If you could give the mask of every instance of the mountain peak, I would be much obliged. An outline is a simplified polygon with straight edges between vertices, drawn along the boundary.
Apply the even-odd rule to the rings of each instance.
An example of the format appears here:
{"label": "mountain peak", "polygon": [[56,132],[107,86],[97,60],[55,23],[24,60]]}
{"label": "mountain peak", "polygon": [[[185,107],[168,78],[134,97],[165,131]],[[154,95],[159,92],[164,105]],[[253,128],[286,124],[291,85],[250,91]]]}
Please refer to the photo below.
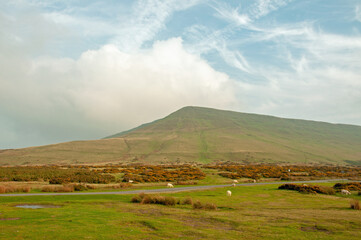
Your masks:
{"label": "mountain peak", "polygon": [[344,125],[302,120],[289,119],[260,115],[193,106],[186,106],[161,119],[140,126],[131,130],[114,135],[102,140],[74,142],[39,147],[24,150],[8,151],[1,153],[1,162],[21,161],[26,158],[28,162],[40,163],[39,158],[50,163],[64,162],[71,163],[72,159],[85,163],[98,162],[121,162],[168,163],[177,161],[186,162],[199,162],[206,163],[216,161],[228,161],[248,163],[297,163],[308,164],[313,163],[324,164],[361,165],[361,126]]}

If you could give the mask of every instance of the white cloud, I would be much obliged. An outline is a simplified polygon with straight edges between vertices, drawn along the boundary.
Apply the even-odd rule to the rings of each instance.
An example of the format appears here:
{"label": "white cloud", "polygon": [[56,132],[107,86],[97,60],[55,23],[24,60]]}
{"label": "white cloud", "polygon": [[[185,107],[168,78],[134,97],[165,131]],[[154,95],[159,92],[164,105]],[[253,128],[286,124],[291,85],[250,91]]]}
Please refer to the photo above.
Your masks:
{"label": "white cloud", "polygon": [[[40,132],[44,135],[50,134],[65,138],[70,131],[77,131],[79,137],[88,138],[100,137],[118,130],[124,130],[161,117],[186,105],[196,105],[220,108],[235,108],[237,104],[234,83],[227,75],[214,70],[202,59],[185,51],[180,38],[174,38],[166,41],[157,41],[151,49],[132,54],[121,51],[114,45],[107,45],[98,50],[85,51],[77,60],[42,57],[35,60],[29,60],[19,67],[24,69],[17,75],[12,71],[7,74],[8,78],[0,77],[1,88],[0,93],[2,114],[11,119],[26,119],[26,126],[32,125],[33,132]],[[11,66],[4,65],[4,73]]]}

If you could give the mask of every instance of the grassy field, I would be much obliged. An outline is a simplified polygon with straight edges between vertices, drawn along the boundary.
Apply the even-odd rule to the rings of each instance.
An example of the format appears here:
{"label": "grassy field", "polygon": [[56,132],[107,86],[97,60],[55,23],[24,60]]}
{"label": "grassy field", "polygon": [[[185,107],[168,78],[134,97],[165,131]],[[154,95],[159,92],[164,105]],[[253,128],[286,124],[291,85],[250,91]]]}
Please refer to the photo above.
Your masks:
{"label": "grassy field", "polygon": [[111,163],[149,163],[190,162],[207,163],[217,161],[227,161],[253,163],[299,163],[306,164],[315,163],[322,164],[361,165],[361,126],[357,126],[281,118],[196,107],[186,107],[175,112],[164,118],[129,131],[114,135],[107,139],[88,141],[78,141],[30,148],[10,150],[0,150],[0,165],[58,164]]}
{"label": "grassy field", "polygon": [[[240,187],[168,194],[177,198],[191,197],[194,201],[198,200],[204,203],[215,203],[219,210],[195,210],[189,205],[164,206],[160,205],[144,205],[130,202],[132,195],[55,196],[13,197],[0,197],[0,218],[1,224],[0,239],[186,239],[335,239],[361,239],[361,211],[350,209],[350,198],[355,198],[361,200],[361,197],[354,194],[350,197],[304,194],[297,192],[277,189],[278,185],[266,185],[262,186]],[[29,204],[49,204],[60,205],[60,208],[29,209],[21,209],[13,206],[24,203]],[[226,193],[228,189],[232,190],[232,196],[227,198]]]}

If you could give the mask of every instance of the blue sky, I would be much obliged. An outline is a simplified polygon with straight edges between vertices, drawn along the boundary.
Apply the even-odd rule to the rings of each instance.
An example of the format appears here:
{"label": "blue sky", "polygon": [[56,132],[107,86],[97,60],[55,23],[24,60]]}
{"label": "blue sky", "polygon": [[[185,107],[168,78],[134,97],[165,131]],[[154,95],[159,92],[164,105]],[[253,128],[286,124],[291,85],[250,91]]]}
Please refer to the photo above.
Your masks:
{"label": "blue sky", "polygon": [[341,1],[293,0],[262,0],[218,1],[203,0],[163,1],[150,0],[138,1],[45,1],[0,1],[0,148],[14,148],[84,139],[97,139],[162,117],[184,106],[193,105],[293,118],[361,125],[361,2],[354,0]]}

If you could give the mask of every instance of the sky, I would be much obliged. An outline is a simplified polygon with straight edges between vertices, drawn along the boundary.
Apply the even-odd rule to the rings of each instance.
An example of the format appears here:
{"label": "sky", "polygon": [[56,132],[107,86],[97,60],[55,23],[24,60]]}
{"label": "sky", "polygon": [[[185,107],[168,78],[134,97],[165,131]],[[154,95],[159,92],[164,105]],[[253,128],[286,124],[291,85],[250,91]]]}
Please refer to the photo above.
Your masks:
{"label": "sky", "polygon": [[28,147],[77,140],[97,139],[120,132],[163,117],[185,106],[200,106],[291,118],[361,125],[361,0],[240,0],[236,1],[198,0],[83,1],[79,0],[0,0],[0,149]]}

